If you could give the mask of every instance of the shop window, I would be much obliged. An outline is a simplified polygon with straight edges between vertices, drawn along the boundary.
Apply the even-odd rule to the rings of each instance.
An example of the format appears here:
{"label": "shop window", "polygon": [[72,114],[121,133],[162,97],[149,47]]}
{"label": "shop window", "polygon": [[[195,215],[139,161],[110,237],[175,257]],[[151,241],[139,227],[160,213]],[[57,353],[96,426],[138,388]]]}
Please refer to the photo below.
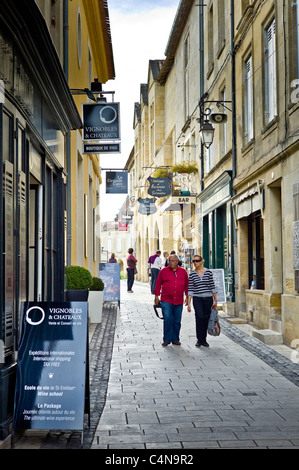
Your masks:
{"label": "shop window", "polygon": [[251,214],[248,218],[248,255],[249,277],[249,288],[258,289],[265,289],[264,266],[264,225],[263,220],[261,216],[261,211],[256,212]]}

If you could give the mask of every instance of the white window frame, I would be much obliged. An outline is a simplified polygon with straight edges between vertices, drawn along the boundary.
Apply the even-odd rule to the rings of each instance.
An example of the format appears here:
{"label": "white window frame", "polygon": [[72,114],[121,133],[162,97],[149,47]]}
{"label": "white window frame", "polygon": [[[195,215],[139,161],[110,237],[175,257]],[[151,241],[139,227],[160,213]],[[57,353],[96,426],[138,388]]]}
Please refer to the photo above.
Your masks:
{"label": "white window frame", "polygon": [[253,123],[254,119],[253,108],[253,72],[252,55],[250,54],[247,58],[244,63],[245,69],[245,81],[244,92],[245,90],[244,99],[244,128],[245,132],[244,135],[245,139],[245,143],[249,142],[253,139],[254,135],[254,127]]}
{"label": "white window frame", "polygon": [[270,123],[277,115],[277,85],[276,54],[276,22],[274,18],[265,30],[265,118],[266,124]]}

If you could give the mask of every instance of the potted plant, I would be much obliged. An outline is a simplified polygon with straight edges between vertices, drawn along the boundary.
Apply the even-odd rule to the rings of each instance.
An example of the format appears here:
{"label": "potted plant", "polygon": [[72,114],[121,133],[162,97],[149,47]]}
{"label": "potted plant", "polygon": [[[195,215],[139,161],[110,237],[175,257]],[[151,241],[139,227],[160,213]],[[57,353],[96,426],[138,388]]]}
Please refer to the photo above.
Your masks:
{"label": "potted plant", "polygon": [[174,173],[188,173],[186,174],[197,173],[198,171],[197,165],[196,163],[188,162],[181,162],[183,163],[179,163],[171,167],[171,171]]}
{"label": "potted plant", "polygon": [[159,178],[169,177],[171,174],[168,168],[163,168],[161,167],[156,169],[152,176],[154,178]]}
{"label": "potted plant", "polygon": [[79,266],[70,266],[65,269],[66,281],[66,301],[87,301],[88,299],[89,289],[92,284],[92,276],[90,272],[86,268]]}
{"label": "potted plant", "polygon": [[89,292],[89,318],[91,323],[100,323],[102,319],[103,293],[104,295],[104,283],[101,278],[93,277],[92,280],[93,281]]}

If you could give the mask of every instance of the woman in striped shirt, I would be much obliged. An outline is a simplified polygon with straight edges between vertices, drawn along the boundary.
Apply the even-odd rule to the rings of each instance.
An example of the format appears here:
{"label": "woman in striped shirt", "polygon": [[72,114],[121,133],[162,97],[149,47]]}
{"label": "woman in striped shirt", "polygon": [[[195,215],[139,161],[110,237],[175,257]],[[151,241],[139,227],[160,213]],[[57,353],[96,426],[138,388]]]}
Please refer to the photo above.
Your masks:
{"label": "woman in striped shirt", "polygon": [[191,272],[189,276],[188,299],[188,311],[191,312],[191,300],[193,297],[193,304],[195,312],[197,342],[196,347],[204,346],[209,348],[209,345],[206,340],[208,325],[211,309],[217,307],[217,301],[216,290],[214,281],[212,271],[203,266],[204,262],[203,258],[199,255],[195,255],[193,261],[195,268],[195,270]]}

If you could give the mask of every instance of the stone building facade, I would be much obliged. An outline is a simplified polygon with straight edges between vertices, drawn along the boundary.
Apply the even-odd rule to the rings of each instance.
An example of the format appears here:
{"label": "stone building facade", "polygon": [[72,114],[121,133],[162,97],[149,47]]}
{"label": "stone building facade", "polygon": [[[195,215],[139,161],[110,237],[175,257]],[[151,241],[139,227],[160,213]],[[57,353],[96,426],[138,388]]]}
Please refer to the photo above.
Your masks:
{"label": "stone building facade", "polygon": [[236,225],[238,254],[237,261],[238,283],[236,290],[236,311],[259,328],[281,330],[287,345],[299,337],[298,254],[298,184],[299,180],[298,99],[296,92],[299,58],[298,39],[299,35],[298,2],[244,2],[243,9],[236,7],[235,18],[236,99],[237,119],[237,171],[234,183],[235,195],[232,199]]}
{"label": "stone building facade", "polygon": [[[143,269],[138,272],[140,280],[147,280],[147,258],[157,250],[175,250],[186,262],[185,266],[189,269],[188,258],[193,252],[202,253],[207,267],[224,269],[228,311],[251,323],[257,328],[281,333],[285,343],[289,345],[299,337],[299,322],[298,189],[299,161],[298,157],[299,55],[299,2],[260,1],[250,0],[227,2],[209,0],[205,6],[192,1],[182,0],[179,4],[163,60],[149,61],[148,82],[140,86],[140,102],[135,104],[134,115],[135,140],[133,154],[128,161],[135,212],[132,230],[137,258],[142,259]],[[184,177],[171,170],[172,188],[171,194],[162,198],[149,195],[149,177],[155,176],[156,169],[170,170],[174,164],[188,161],[197,163],[198,173]],[[214,128],[213,144],[208,149],[203,146],[199,133],[203,120],[209,120]],[[139,204],[150,199],[152,211],[141,213]],[[226,119],[216,120],[216,114],[226,115]]]}

